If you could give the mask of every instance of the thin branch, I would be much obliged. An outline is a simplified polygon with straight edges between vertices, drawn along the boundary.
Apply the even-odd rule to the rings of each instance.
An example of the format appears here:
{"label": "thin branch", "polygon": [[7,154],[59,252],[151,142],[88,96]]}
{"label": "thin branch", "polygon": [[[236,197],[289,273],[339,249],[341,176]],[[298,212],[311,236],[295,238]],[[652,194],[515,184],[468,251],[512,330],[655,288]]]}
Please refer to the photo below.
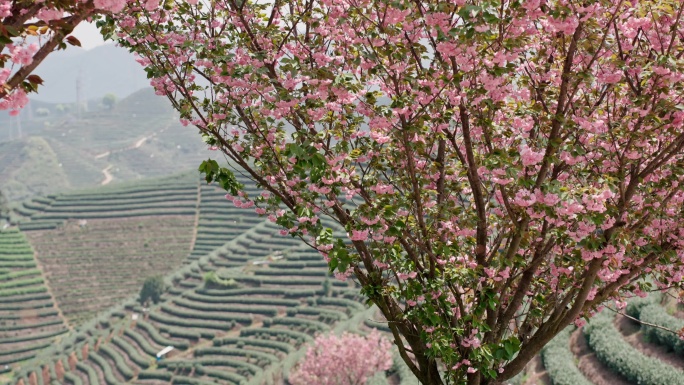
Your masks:
{"label": "thin branch", "polygon": [[678,332],[659,325],[654,324],[640,320],[627,314],[612,308],[608,306],[605,306],[605,308],[613,312],[629,319],[642,325],[659,329],[676,335],[679,336]]}

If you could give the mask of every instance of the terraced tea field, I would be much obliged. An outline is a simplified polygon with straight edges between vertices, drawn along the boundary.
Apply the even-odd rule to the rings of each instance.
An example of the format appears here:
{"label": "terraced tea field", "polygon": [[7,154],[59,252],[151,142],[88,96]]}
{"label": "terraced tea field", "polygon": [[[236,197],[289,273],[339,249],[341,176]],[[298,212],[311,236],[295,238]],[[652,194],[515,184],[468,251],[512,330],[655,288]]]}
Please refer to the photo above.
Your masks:
{"label": "terraced tea field", "polygon": [[[293,354],[316,333],[342,328],[357,328],[371,315],[359,301],[358,291],[353,282],[330,281],[330,288],[326,293],[327,267],[317,252],[301,246],[298,241],[280,236],[277,227],[267,222],[261,222],[219,249],[195,261],[167,277],[171,285],[160,304],[145,312],[132,301],[87,325],[80,332],[41,354],[17,373],[15,383],[29,384],[30,379],[47,375],[42,380],[44,384],[56,380],[61,383],[80,384],[255,384],[282,378],[282,364],[293,361]],[[155,363],[155,354],[168,345],[176,347],[167,357]],[[208,283],[205,277],[212,272],[230,284],[225,285]]]}
{"label": "terraced tea field", "polygon": [[[25,236],[16,229],[0,234],[0,331],[0,361],[13,367],[11,383],[26,385],[59,383],[78,384],[281,384],[299,349],[317,333],[343,329],[366,330],[371,327],[386,328],[372,311],[365,310],[354,283],[331,279],[320,255],[295,239],[278,235],[278,228],[249,209],[235,208],[218,187],[201,184],[195,175],[187,174],[176,177],[33,199],[18,209]],[[597,385],[628,384],[684,384],[684,343],[675,336],[604,312],[582,329],[567,328],[511,384]],[[684,327],[683,313],[657,296],[630,301],[627,311],[632,317],[678,330]],[[144,310],[134,300],[145,277],[165,273],[168,286],[160,304]],[[46,287],[46,281],[70,324],[80,326],[70,334]],[[158,363],[154,355],[168,345],[175,346],[171,354]],[[45,283],[26,238],[30,240],[46,277]],[[407,384],[412,375],[404,370],[401,384]],[[244,179],[249,194],[258,192]]]}
{"label": "terraced tea field", "polygon": [[15,229],[0,231],[0,373],[6,372],[18,363],[25,361],[35,356],[37,352],[52,344],[58,336],[63,335],[68,330],[41,276],[41,271],[34,258],[34,253],[24,235]]}
{"label": "terraced tea field", "polygon": [[[138,292],[145,278],[157,274],[165,274],[210,252],[263,221],[252,209],[237,208],[224,197],[225,193],[214,186],[201,185],[198,177],[188,173],[174,177],[147,181],[135,184],[109,187],[88,191],[37,198],[25,203],[16,211],[24,217],[19,226],[26,231],[46,272],[50,285],[53,289],[60,307],[71,324],[78,325],[101,311]],[[247,188],[252,193],[256,193],[255,188]]]}
{"label": "terraced tea field", "polygon": [[144,279],[155,274],[164,274],[179,268],[193,246],[198,200],[198,180],[189,173],[176,177],[149,181],[145,183],[108,188],[94,191],[54,195],[26,202],[17,212],[25,217],[20,226],[27,234],[45,271],[47,278],[59,305],[70,324],[76,325],[139,291]]}
{"label": "terraced tea field", "polygon": [[[265,220],[254,213],[254,209],[237,208],[230,202],[226,202],[224,191],[212,185],[202,184],[200,192],[201,195],[196,239],[193,250],[187,261],[196,260],[223,245],[253,226]],[[256,194],[257,190],[252,187],[245,190],[251,194]],[[247,186],[251,185],[246,181],[242,181]]]}
{"label": "terraced tea field", "polygon": [[190,249],[193,235],[194,216],[149,216],[103,220],[88,220],[87,225],[81,227],[77,221],[71,221],[54,230],[33,231],[28,233],[55,296],[56,300],[70,324],[77,325],[139,291],[145,278],[159,274],[169,273],[181,266]]}
{"label": "terraced tea field", "polygon": [[20,216],[19,227],[23,230],[48,230],[56,228],[68,220],[126,218],[145,216],[195,216],[197,212],[199,180],[197,176],[190,173],[187,173],[160,179],[152,179],[134,184],[126,184],[80,192],[50,195],[46,197],[35,198],[15,210],[16,215]]}

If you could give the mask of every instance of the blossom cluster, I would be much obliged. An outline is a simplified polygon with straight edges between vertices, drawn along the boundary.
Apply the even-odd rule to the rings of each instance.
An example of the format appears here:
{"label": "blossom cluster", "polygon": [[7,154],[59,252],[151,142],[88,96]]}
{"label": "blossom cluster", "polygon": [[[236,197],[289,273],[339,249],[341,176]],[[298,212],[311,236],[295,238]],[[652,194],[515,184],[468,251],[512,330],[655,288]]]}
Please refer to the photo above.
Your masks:
{"label": "blossom cluster", "polygon": [[590,1],[580,5],[568,0],[455,1],[321,0],[277,3],[222,1],[175,4],[138,17],[130,12],[108,21],[119,28],[120,42],[140,56],[158,93],[173,99],[184,123],[198,128],[208,143],[269,193],[252,197],[240,188],[228,167],[207,160],[200,170],[230,191],[233,204],[251,208],[283,227],[282,234],[300,237],[319,250],[338,277],[358,279],[364,295],[379,306],[393,331],[405,339],[394,343],[413,352],[407,363],[425,384],[440,384],[436,362],[442,363],[455,383],[509,379],[561,329],[595,313],[605,301],[638,295],[651,288],[679,285],[684,274],[684,145],[684,61],[683,22],[671,16],[682,10],[683,3],[672,0],[653,2]]}
{"label": "blossom cluster", "polygon": [[[0,31],[0,40],[12,43],[0,43],[0,111],[8,110],[11,115],[17,115],[28,102],[28,93],[36,90],[43,81],[32,72],[45,57],[59,47],[66,47],[62,42],[65,37],[61,30],[66,29],[70,31],[80,22],[101,15],[121,12],[126,6],[135,7],[141,5],[145,10],[152,11],[159,7],[161,0],[72,0],[68,1],[36,0],[41,6],[37,7],[31,2],[19,2],[11,0],[0,0],[0,23],[3,27]],[[77,42],[72,38],[65,41]]]}

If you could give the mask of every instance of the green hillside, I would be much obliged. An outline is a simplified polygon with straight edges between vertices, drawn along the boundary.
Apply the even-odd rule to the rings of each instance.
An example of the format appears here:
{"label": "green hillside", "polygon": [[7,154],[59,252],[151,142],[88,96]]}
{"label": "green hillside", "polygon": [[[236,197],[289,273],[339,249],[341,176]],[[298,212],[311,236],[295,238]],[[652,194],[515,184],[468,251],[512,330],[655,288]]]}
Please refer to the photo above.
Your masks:
{"label": "green hillside", "polygon": [[[63,105],[42,104],[43,115],[34,114],[22,117],[20,122],[7,121],[11,129],[0,133],[0,190],[12,201],[18,201],[35,196],[67,191],[107,184],[175,174],[186,169],[194,168],[204,159],[211,154],[195,130],[182,126],[167,100],[155,95],[151,89],[144,89],[120,101],[111,110],[101,107],[77,115],[72,105],[66,112]],[[21,138],[16,127],[21,124]]]}
{"label": "green hillside", "polygon": [[10,198],[26,197],[42,193],[47,190],[58,190],[70,188],[70,184],[59,157],[47,140],[41,137],[29,137],[24,139],[12,142],[0,142],[0,180],[3,181],[0,187],[5,195]]}
{"label": "green hillside", "polygon": [[[43,264],[49,284],[52,288],[58,304],[71,325],[79,325],[97,313],[138,292],[144,279],[152,275],[169,273],[185,264],[195,261],[264,222],[265,218],[257,216],[252,209],[237,208],[224,197],[225,193],[216,187],[201,183],[198,174],[187,173],[174,176],[62,194],[54,194],[26,201],[13,212],[14,223],[26,233],[36,251],[37,258]],[[275,247],[257,242],[252,248],[261,252],[273,252]],[[253,195],[257,192],[249,180],[241,179]],[[228,261],[221,261],[220,268],[233,267]],[[299,243],[286,237],[284,242]]]}

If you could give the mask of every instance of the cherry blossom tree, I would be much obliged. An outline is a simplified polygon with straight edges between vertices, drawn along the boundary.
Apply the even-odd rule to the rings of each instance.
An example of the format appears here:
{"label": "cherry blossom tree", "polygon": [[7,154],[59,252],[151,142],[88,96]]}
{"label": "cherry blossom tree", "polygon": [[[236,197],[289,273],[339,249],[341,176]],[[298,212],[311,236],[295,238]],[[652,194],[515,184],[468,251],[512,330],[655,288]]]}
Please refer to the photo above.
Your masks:
{"label": "cherry blossom tree", "polygon": [[[132,5],[138,4],[138,0],[0,0],[0,110],[9,110],[11,115],[16,115],[28,102],[27,93],[35,92],[44,81],[39,76],[33,73],[40,63],[51,53],[66,48],[68,44],[80,46],[78,39],[70,35],[74,28],[83,21],[104,13],[120,12],[128,2]],[[159,1],[153,1],[154,5],[159,6]]]}
{"label": "cherry blossom tree", "polygon": [[333,334],[317,336],[312,346],[307,349],[305,357],[289,375],[289,382],[293,385],[308,385],[312,384],[327,385],[364,385],[375,373],[388,370],[392,365],[392,344],[375,329],[365,337],[345,332],[340,337]]}
{"label": "cherry blossom tree", "polygon": [[[123,44],[139,55],[158,94],[168,96],[185,123],[197,127],[207,143],[228,161],[207,160],[199,167],[208,180],[222,184],[235,206],[252,208],[320,251],[339,278],[354,276],[364,295],[382,311],[403,359],[422,384],[490,384],[510,379],[563,328],[591,316],[607,302],[680,285],[684,268],[684,129],[684,45],[683,2],[672,0],[481,0],[217,0],[169,1],[155,11],[131,10],[100,24],[107,31],[117,30]],[[264,193],[249,196],[236,181],[233,169],[252,178]],[[320,220],[326,216],[346,229],[348,237],[339,238]]]}

